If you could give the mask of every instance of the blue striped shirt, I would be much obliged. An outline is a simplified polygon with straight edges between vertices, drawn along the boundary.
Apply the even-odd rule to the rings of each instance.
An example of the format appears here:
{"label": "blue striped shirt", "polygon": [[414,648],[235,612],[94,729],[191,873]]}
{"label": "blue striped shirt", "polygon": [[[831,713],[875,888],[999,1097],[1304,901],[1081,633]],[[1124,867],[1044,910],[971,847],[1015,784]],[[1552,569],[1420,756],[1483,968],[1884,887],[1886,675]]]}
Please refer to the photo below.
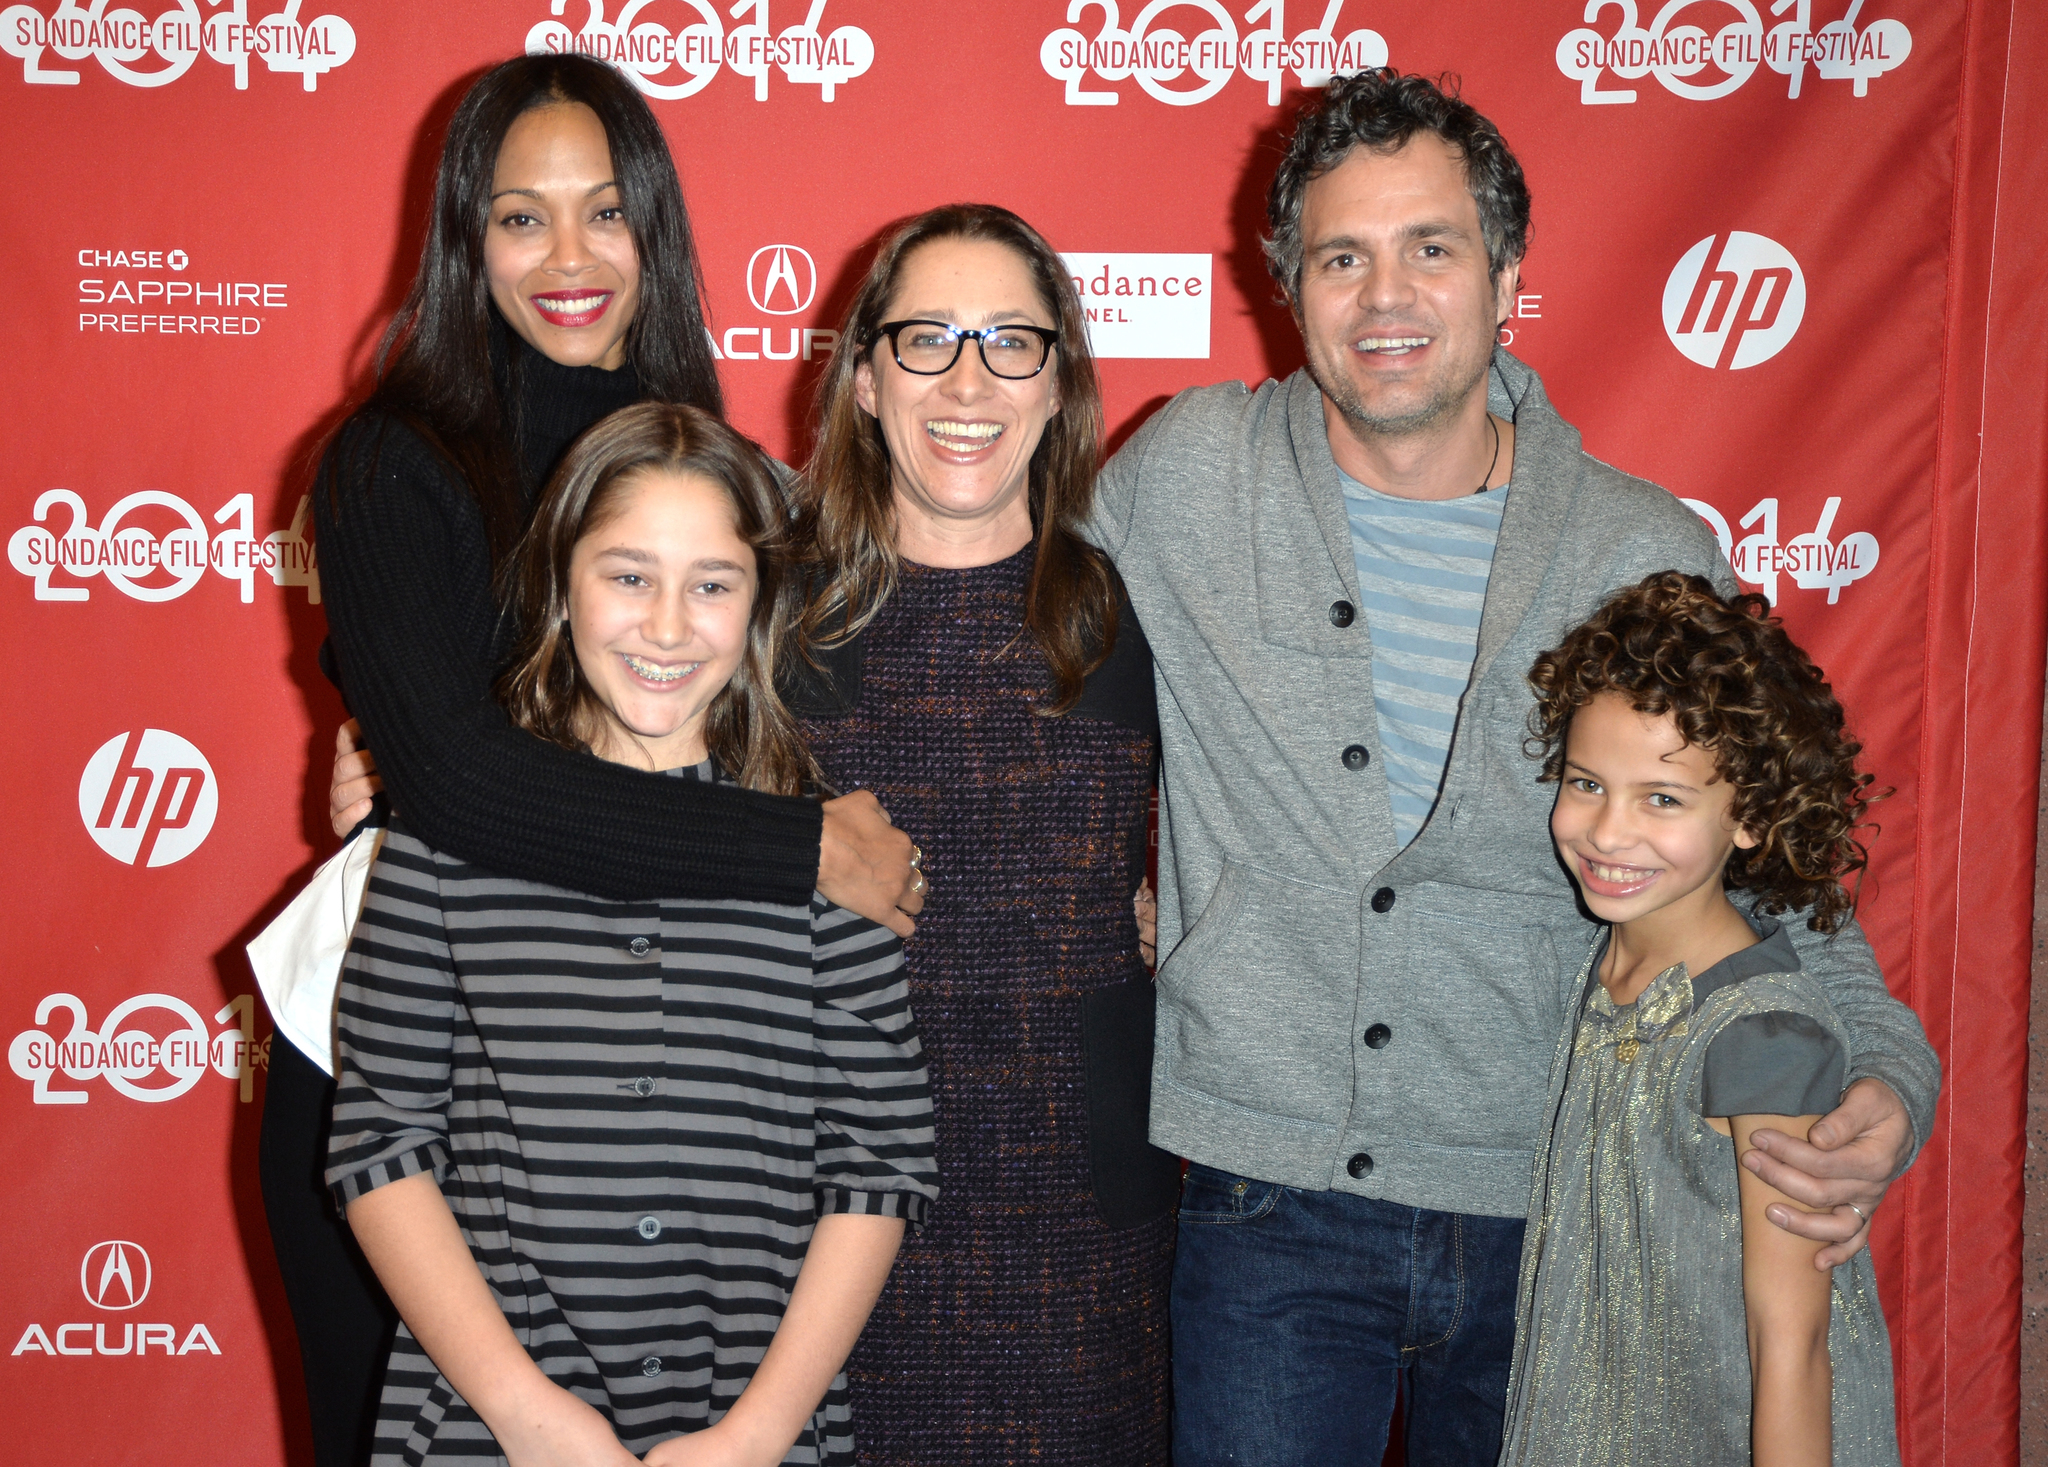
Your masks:
{"label": "blue striped shirt", "polygon": [[1340,472],[1364,612],[1371,639],[1377,723],[1397,840],[1405,848],[1426,821],[1441,787],[1460,701],[1470,679],[1482,609],[1509,485],[1448,501],[1415,500],[1381,493]]}

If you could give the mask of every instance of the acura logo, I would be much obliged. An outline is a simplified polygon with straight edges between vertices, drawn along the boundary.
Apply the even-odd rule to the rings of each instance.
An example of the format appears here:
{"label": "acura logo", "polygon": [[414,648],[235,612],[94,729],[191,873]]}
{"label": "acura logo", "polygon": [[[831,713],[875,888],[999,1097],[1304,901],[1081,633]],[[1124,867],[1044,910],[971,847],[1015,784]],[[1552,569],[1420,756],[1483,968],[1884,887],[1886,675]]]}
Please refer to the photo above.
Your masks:
{"label": "acura logo", "polygon": [[815,294],[816,272],[814,261],[807,251],[795,245],[775,244],[758,249],[750,259],[747,271],[747,286],[750,299],[755,308],[767,314],[786,315],[796,314],[808,308]]}
{"label": "acura logo", "polygon": [[150,1257],[140,1245],[127,1241],[106,1241],[94,1245],[85,1256],[81,1269],[81,1286],[87,1300],[96,1307],[109,1310],[126,1310],[140,1305],[148,1294],[151,1282]]}

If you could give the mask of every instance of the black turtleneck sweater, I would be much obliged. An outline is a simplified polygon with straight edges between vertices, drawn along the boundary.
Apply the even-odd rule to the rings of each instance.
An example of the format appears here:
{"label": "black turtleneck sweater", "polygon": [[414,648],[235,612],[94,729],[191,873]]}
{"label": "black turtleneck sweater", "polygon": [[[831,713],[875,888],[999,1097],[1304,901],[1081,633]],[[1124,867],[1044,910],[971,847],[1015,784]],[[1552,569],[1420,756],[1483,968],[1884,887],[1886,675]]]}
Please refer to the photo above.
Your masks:
{"label": "black turtleneck sweater", "polygon": [[[805,903],[816,882],[822,816],[817,803],[647,773],[567,751],[513,727],[491,695],[491,685],[513,638],[496,605],[484,522],[474,499],[452,468],[403,423],[367,410],[351,420],[330,450],[314,500],[321,583],[336,671],[394,805],[421,839],[440,850],[502,873],[616,899],[683,897]],[[640,399],[633,372],[562,367],[513,339],[519,357],[518,449],[529,498],[575,436],[608,413]]]}

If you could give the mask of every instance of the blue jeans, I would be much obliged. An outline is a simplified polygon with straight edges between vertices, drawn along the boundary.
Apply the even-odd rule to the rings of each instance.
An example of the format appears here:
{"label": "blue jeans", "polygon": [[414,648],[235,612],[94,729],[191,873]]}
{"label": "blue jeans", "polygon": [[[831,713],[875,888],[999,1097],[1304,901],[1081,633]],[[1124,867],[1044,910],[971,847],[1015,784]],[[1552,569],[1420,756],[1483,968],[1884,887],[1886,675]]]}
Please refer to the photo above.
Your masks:
{"label": "blue jeans", "polygon": [[1403,1401],[1407,1460],[1414,1467],[1493,1467],[1500,1451],[1524,1221],[1417,1209],[1348,1194],[1288,1188],[1193,1164],[1186,1175],[1171,1296],[1175,1467],[1380,1467],[1398,1391]]}

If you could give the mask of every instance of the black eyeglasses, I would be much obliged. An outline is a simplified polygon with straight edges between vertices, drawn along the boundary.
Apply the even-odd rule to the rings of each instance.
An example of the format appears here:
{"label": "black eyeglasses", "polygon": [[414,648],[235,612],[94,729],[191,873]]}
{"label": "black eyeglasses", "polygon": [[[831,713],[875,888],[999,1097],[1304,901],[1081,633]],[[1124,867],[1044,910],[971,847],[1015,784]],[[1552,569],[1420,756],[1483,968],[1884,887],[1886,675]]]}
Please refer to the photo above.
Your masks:
{"label": "black eyeglasses", "polygon": [[1041,373],[1060,334],[1057,330],[1021,324],[1009,324],[971,331],[945,322],[913,319],[881,323],[876,330],[876,341],[888,340],[895,362],[906,371],[918,375],[943,375],[956,363],[967,339],[975,340],[983,362],[992,375],[1009,380],[1029,379]]}

